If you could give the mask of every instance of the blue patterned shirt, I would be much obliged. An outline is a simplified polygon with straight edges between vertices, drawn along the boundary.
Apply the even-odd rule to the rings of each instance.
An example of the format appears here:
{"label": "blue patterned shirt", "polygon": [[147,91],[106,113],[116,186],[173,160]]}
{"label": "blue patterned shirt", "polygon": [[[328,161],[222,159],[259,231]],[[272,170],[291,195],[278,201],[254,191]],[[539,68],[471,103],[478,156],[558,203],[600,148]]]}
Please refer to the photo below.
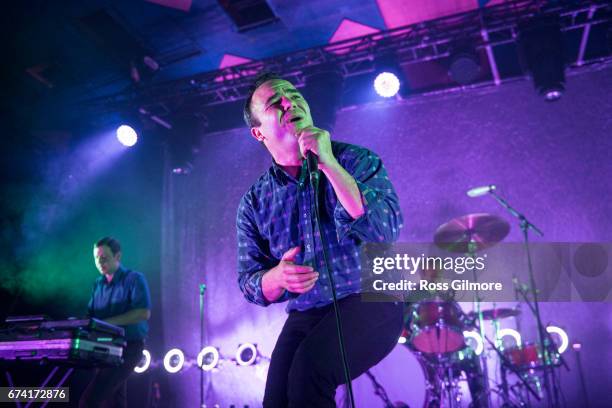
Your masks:
{"label": "blue patterned shirt", "polygon": [[[323,306],[332,302],[332,294],[322,251],[322,240],[312,220],[314,212],[314,195],[309,183],[305,160],[298,179],[291,176],[275,163],[257,181],[240,200],[237,216],[238,267],[238,280],[240,288],[247,300],[258,305],[267,306],[271,303],[264,297],[261,284],[263,274],[277,265],[286,251],[296,245],[302,248],[294,263],[312,266],[320,275],[312,290],[302,294],[286,291],[275,303],[289,300],[287,311],[308,309]],[[398,199],[380,158],[374,153],[362,147],[332,141],[332,151],[341,166],[355,178],[366,213],[357,219],[353,219],[342,206],[330,184],[322,172],[320,178],[320,208],[321,228],[325,237],[338,299],[361,291],[360,245],[364,242],[391,242],[397,239],[402,220]]]}

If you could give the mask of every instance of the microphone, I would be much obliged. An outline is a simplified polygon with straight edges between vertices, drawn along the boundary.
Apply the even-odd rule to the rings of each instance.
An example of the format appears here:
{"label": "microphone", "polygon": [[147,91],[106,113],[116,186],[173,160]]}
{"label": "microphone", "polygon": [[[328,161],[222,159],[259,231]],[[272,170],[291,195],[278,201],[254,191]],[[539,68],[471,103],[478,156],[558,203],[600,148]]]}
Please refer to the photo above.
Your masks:
{"label": "microphone", "polygon": [[473,198],[481,196],[491,192],[495,190],[496,189],[496,185],[487,185],[489,186],[485,186],[473,188],[467,191],[468,196]]}
{"label": "microphone", "polygon": [[318,186],[319,177],[318,162],[318,157],[313,152],[309,151],[306,154],[307,165],[310,178],[311,182],[317,183],[313,185]]}

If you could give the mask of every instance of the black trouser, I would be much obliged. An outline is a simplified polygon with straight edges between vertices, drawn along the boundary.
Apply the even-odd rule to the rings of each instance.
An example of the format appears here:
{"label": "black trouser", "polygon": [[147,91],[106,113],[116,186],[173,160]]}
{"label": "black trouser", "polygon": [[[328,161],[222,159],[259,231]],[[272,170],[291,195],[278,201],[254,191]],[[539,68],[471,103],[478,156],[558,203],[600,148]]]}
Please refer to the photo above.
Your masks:
{"label": "black trouser", "polygon": [[[276,407],[321,407],[335,407],[334,395],[337,387],[345,382],[338,342],[336,323],[333,304],[320,308],[316,308],[301,312],[295,311],[289,314],[273,351],[268,374],[263,405],[267,408]],[[339,305],[347,355],[351,378],[354,379],[382,360],[395,346],[402,329],[403,304],[399,302],[362,302],[360,295],[352,295],[339,300]]]}
{"label": "black trouser", "polygon": [[99,368],[95,370],[95,373],[82,395],[79,402],[79,408],[104,407],[127,407],[127,379],[141,359],[144,346],[144,341],[137,341],[135,342],[128,342],[123,354],[124,363],[117,367]]}

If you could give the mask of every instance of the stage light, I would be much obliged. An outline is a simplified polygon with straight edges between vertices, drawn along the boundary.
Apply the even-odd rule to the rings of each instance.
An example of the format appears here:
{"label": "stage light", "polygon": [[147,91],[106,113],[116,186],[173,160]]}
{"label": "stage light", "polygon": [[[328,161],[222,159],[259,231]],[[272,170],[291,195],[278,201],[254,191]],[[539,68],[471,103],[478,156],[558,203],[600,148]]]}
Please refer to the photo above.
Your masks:
{"label": "stage light", "polygon": [[559,354],[560,354],[564,353],[567,349],[569,345],[569,339],[567,334],[562,328],[555,326],[548,326],[546,329],[547,332],[552,334],[556,334],[560,337],[561,341],[561,345],[559,347],[558,345],[558,350]]}
{"label": "stage light", "polygon": [[142,351],[143,357],[140,362],[135,368],[134,366],[134,372],[138,373],[139,374],[144,372],[149,368],[151,361],[151,355],[149,351],[145,349]]}
{"label": "stage light", "polygon": [[403,335],[398,338],[398,344],[405,344],[407,342],[407,338]]}
{"label": "stage light", "polygon": [[212,346],[208,346],[203,348],[200,352],[197,357],[197,364],[201,369],[205,371],[209,371],[213,369],[218,365],[220,357],[218,349]]}
{"label": "stage light", "polygon": [[258,355],[256,345],[249,343],[244,343],[238,346],[235,357],[237,364],[242,366],[246,366],[254,364],[256,360]]}
{"label": "stage light", "polygon": [[449,76],[460,85],[468,85],[476,81],[481,74],[480,62],[475,50],[470,46],[459,45],[454,47],[449,63]]}
{"label": "stage light", "polygon": [[163,361],[164,367],[168,373],[176,373],[181,370],[185,362],[185,357],[183,352],[179,348],[175,348],[168,351],[165,356]]}
{"label": "stage light", "polygon": [[536,90],[548,101],[558,100],[562,95],[565,88],[565,71],[563,40],[559,18],[551,15],[540,15],[527,20],[519,25],[519,46],[526,65],[532,77]]}
{"label": "stage light", "polygon": [[397,76],[390,72],[382,72],[376,76],[374,83],[374,87],[377,93],[381,96],[386,98],[395,96],[398,92],[400,88],[400,82]]}
{"label": "stage light", "polygon": [[127,125],[122,125],[117,128],[116,133],[117,138],[119,142],[125,146],[130,147],[135,145],[138,139],[136,131],[131,127]]}
{"label": "stage light", "polygon": [[500,329],[498,332],[498,339],[501,340],[505,337],[508,336],[514,338],[517,347],[521,347],[522,343],[521,336],[519,332],[513,329],[509,328],[503,328],[505,329]]}
{"label": "stage light", "polygon": [[473,348],[476,355],[481,355],[484,350],[484,344],[483,340],[479,334],[475,332],[469,331],[464,331],[463,334],[466,339],[471,339],[475,340],[476,344],[476,348],[472,347]]}

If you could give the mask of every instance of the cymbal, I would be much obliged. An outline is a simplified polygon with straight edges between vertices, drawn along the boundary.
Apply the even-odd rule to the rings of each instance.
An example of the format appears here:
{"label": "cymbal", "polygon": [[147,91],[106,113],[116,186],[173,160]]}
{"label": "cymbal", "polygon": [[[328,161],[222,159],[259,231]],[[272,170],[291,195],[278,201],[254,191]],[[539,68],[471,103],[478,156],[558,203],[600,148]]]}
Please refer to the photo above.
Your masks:
{"label": "cymbal", "polygon": [[461,253],[475,252],[492,246],[503,240],[509,234],[510,226],[506,221],[497,216],[485,213],[478,213],[474,214],[470,214],[455,218],[439,227],[436,231],[434,237],[434,243],[439,247],[447,251]]}
{"label": "cymbal", "polygon": [[[483,318],[485,320],[494,320],[517,316],[521,313],[519,309],[503,308],[497,308],[493,309],[482,310]],[[477,319],[478,315],[473,311],[467,314],[470,319]]]}

